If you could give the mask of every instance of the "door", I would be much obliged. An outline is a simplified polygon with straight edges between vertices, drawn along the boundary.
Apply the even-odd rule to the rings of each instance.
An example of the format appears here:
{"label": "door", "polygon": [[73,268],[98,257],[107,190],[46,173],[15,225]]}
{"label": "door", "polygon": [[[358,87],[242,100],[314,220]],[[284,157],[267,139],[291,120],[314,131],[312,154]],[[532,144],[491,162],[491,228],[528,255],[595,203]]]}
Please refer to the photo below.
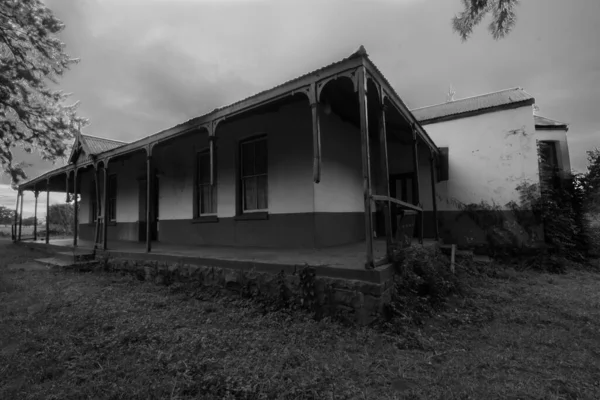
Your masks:
{"label": "door", "polygon": [[[139,214],[138,218],[139,222],[139,241],[146,242],[146,227],[147,223],[146,219],[147,197],[146,179],[140,181],[139,190]],[[151,240],[158,240],[158,222],[159,198],[158,194],[159,192],[158,179],[155,177],[154,196],[151,206],[152,206],[151,215],[151,224],[150,228],[151,232]]]}
{"label": "door", "polygon": [[[406,173],[404,174],[398,174],[390,175],[390,196],[402,201],[413,204],[413,173]],[[398,210],[396,206],[392,205],[391,215],[392,221],[392,231],[394,235],[396,234]]]}

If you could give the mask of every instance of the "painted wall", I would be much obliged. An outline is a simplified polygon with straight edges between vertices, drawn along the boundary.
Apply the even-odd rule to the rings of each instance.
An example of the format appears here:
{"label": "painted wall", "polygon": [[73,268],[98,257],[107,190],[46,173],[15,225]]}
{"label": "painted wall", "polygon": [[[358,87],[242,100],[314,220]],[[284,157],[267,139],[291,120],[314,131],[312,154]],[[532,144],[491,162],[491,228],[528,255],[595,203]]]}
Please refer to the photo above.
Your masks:
{"label": "painted wall", "polygon": [[[145,177],[145,153],[136,153],[125,159],[116,159],[110,162],[108,171],[109,175],[117,174],[117,224],[110,222],[107,235],[109,240],[138,240],[139,186],[139,179]],[[94,174],[93,169],[88,169],[79,173],[80,177],[81,194],[79,220],[80,226],[80,238],[86,240],[93,240],[94,234],[94,225],[91,215],[91,198],[94,182]],[[102,173],[99,173],[99,191],[102,200],[104,186]]]}
{"label": "painted wall", "polygon": [[518,200],[518,194],[514,188],[523,181],[538,182],[539,176],[536,141],[536,133],[531,108],[527,106],[521,108],[499,111],[466,118],[426,125],[424,127],[438,147],[449,147],[449,180],[437,184],[437,193],[440,198],[438,210],[456,210],[455,200],[465,204],[485,202],[495,203],[503,207],[509,202]]}
{"label": "painted wall", "polygon": [[[197,151],[209,148],[207,135],[176,139],[168,147],[157,149],[156,165],[160,172],[159,185],[159,241],[193,244],[273,247],[315,247],[314,202],[312,167],[312,134],[311,111],[307,101],[303,99],[270,112],[252,115],[220,124],[217,130],[217,221],[194,220],[193,210],[194,188],[194,158]],[[237,218],[239,197],[236,192],[239,178],[238,170],[239,142],[259,135],[267,135],[268,151],[268,218],[261,220],[241,220]]]}
{"label": "painted wall", "polygon": [[556,142],[557,148],[557,156],[559,165],[562,171],[567,172],[571,172],[571,167],[569,151],[568,147],[567,134],[567,130],[536,130],[536,136],[537,140],[542,141],[552,141]]}
{"label": "painted wall", "polygon": [[[153,153],[154,164],[158,175],[159,220],[166,220],[189,219],[193,218],[193,202],[194,198],[193,187],[195,157],[197,152],[208,149],[208,134],[203,132],[196,135],[177,138],[155,147]],[[218,187],[222,184],[218,180]]]}
{"label": "painted wall", "polygon": [[218,164],[219,184],[218,195],[219,201],[218,214],[219,218],[236,216],[236,205],[237,151],[240,141],[257,135],[266,134],[268,145],[268,210],[270,214],[309,213],[314,211],[312,168],[312,121],[311,112],[306,100],[281,107],[278,112],[252,116],[233,122],[224,124],[218,128]]}
{"label": "painted wall", "polygon": [[139,199],[139,191],[140,179],[145,179],[146,175],[146,161],[145,152],[140,152],[134,154],[127,159],[120,160],[116,159],[109,163],[108,172],[109,175],[117,174],[117,223],[132,223],[138,221]]}
{"label": "painted wall", "polygon": [[320,183],[314,185],[315,212],[348,213],[364,213],[364,206],[360,128],[340,119],[335,113],[328,115],[322,112],[320,116],[321,138],[321,154],[322,158],[321,179]]}
{"label": "painted wall", "polygon": [[[519,194],[515,187],[524,182],[539,183],[539,174],[535,126],[530,106],[520,108],[505,110],[449,121],[426,125],[424,127],[438,146],[449,148],[449,180],[436,184],[439,224],[441,237],[448,243],[456,243],[460,245],[479,245],[488,243],[485,231],[472,217],[460,211],[460,204],[478,204],[482,202],[499,205],[507,221],[514,221],[514,216],[505,205],[512,201],[519,202]],[[517,234],[522,241],[537,241],[540,236],[539,232],[530,236],[518,230]],[[431,210],[432,204],[424,201],[425,210]]]}
{"label": "painted wall", "polygon": [[81,198],[79,202],[79,213],[78,218],[79,224],[87,224],[92,223],[90,216],[91,211],[90,209],[91,205],[90,198],[93,182],[93,170],[87,170],[78,172],[79,178],[79,189],[81,194]]}

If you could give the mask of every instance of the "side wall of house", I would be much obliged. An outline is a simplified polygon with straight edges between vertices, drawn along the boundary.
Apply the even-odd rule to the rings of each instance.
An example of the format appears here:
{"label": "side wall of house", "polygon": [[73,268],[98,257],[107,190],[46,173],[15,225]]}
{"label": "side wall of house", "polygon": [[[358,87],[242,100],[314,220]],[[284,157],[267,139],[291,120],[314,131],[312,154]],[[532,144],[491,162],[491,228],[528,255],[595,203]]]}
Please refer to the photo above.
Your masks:
{"label": "side wall of house", "polygon": [[462,244],[475,244],[485,242],[483,230],[470,218],[461,213],[460,205],[487,203],[498,205],[502,210],[507,210],[506,205],[512,201],[519,202],[518,185],[525,182],[535,183],[539,182],[539,173],[536,140],[536,133],[531,108],[527,106],[443,122],[423,126],[438,146],[449,148],[449,180],[437,184],[438,206],[440,221],[440,233],[445,240]]}

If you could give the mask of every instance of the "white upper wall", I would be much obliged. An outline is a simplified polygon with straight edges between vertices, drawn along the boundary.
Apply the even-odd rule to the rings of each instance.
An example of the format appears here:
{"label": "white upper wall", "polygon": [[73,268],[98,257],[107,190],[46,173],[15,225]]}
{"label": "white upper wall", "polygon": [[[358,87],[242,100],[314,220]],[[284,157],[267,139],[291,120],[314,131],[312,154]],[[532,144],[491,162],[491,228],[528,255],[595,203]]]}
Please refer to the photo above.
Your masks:
{"label": "white upper wall", "polygon": [[[314,192],[315,212],[364,212],[364,202],[362,172],[361,141],[360,132],[358,128],[343,120],[333,113],[329,115],[321,112],[320,117],[321,145],[321,154],[322,158],[320,183],[314,185]],[[312,163],[309,169],[312,177]]]}
{"label": "white upper wall", "polygon": [[517,185],[525,181],[532,183],[539,183],[539,174],[535,127],[531,107],[526,106],[518,108],[492,112],[475,116],[425,125],[424,127],[438,147],[449,147],[449,180],[438,183],[436,189],[439,197],[438,210],[456,210],[455,199],[464,204],[486,202],[503,206],[512,201],[518,201]]}
{"label": "white upper wall", "polygon": [[[313,212],[314,208],[312,166],[312,134],[310,109],[306,100],[281,107],[278,111],[264,114],[251,116],[219,125],[217,132],[217,215],[221,218],[234,217],[236,213],[236,202],[240,200],[236,192],[238,175],[236,158],[240,141],[259,135],[267,134],[268,152],[268,212],[272,214],[297,213]],[[159,184],[159,220],[193,219],[194,183],[194,163],[196,152],[208,148],[207,134],[202,134],[174,139],[168,147],[156,148],[155,164],[160,173]]]}
{"label": "white upper wall", "polygon": [[136,222],[139,218],[139,195],[141,179],[145,179],[146,173],[146,156],[145,152],[137,152],[127,159],[116,159],[108,163],[108,175],[116,175],[117,189],[116,216],[118,222]]}

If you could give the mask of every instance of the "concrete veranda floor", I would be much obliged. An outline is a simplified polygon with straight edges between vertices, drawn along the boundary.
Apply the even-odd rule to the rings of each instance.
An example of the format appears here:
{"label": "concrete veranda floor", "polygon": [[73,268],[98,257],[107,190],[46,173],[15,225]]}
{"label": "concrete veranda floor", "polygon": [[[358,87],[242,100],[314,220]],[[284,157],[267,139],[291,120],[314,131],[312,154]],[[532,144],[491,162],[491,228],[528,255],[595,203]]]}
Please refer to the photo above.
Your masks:
{"label": "concrete veranda floor", "polygon": [[[364,242],[348,245],[319,249],[295,249],[257,248],[214,246],[186,246],[157,242],[152,242],[152,249],[150,253],[146,253],[146,244],[142,242],[120,241],[109,241],[107,252],[110,257],[130,258],[163,261],[177,261],[243,269],[254,268],[261,270],[285,270],[292,272],[297,268],[307,266],[316,267],[318,275],[342,278],[379,282],[390,277],[392,270],[389,264],[370,270],[365,269],[366,246]],[[62,238],[60,239],[51,239],[48,247],[53,250],[60,251],[74,251],[72,238]],[[385,240],[376,239],[374,243],[374,254],[376,260],[385,257]],[[93,249],[93,242],[79,240],[77,252],[85,252]],[[47,246],[43,240],[39,241],[24,241],[20,243],[41,247]],[[426,241],[423,245],[428,245],[434,243]],[[419,245],[416,241],[413,245]]]}

